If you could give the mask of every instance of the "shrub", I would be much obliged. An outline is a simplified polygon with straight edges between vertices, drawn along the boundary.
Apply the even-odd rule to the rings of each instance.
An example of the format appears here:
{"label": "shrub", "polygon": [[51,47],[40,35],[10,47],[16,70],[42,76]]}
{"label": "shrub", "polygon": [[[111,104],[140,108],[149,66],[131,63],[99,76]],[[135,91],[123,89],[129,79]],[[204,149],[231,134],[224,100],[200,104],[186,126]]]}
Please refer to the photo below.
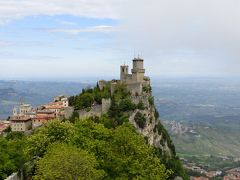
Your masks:
{"label": "shrub", "polygon": [[149,93],[153,90],[152,89],[150,85],[149,86],[145,86],[143,87],[143,91],[147,93]]}
{"label": "shrub", "polygon": [[142,101],[140,101],[137,106],[138,109],[143,110],[145,109],[145,107]]}
{"label": "shrub", "polygon": [[146,123],[146,119],[142,113],[138,112],[137,112],[134,118],[134,119],[138,126],[142,129],[145,127]]}
{"label": "shrub", "polygon": [[137,109],[136,108],[135,104],[133,104],[131,100],[128,98],[129,99],[124,99],[120,101],[119,106],[119,108],[123,111],[129,111]]}
{"label": "shrub", "polygon": [[154,98],[152,96],[148,98],[148,101],[151,106],[155,105],[154,104]]}
{"label": "shrub", "polygon": [[155,108],[154,114],[156,121],[159,117],[159,114],[157,110]]}

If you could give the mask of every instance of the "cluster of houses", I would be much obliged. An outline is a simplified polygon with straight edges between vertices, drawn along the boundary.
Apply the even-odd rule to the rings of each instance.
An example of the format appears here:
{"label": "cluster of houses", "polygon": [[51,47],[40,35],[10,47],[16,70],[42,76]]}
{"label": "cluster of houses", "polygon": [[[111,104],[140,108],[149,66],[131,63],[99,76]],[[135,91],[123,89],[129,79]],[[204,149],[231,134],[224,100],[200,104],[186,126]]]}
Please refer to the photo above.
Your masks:
{"label": "cluster of houses", "polygon": [[66,114],[66,110],[68,109],[69,105],[68,101],[68,97],[64,96],[65,95],[62,95],[55,97],[52,102],[49,103],[36,108],[33,108],[30,104],[20,103],[18,107],[14,107],[12,116],[10,116],[10,120],[9,118],[11,130],[17,132],[25,132],[29,130],[34,129],[40,126],[45,123],[54,119],[61,119],[65,118]]}
{"label": "cluster of houses", "polygon": [[[226,175],[222,177],[220,177],[224,180],[240,180],[240,168],[234,168],[232,169],[231,169],[225,172]],[[218,172],[212,171],[211,173],[210,171],[208,175],[207,173],[207,177],[199,176],[201,177],[190,177],[190,180],[211,180],[209,179],[222,175]]]}
{"label": "cluster of houses", "polygon": [[[219,178],[226,180],[240,180],[240,167],[234,168],[231,169],[227,168],[222,171],[221,170],[211,171],[206,171],[203,166],[197,165],[196,163],[192,162],[188,162],[188,160],[181,158],[181,159],[184,163],[184,168],[190,170],[199,174],[202,174],[199,176],[192,176],[191,175],[190,180],[208,180],[216,178],[221,179]],[[230,158],[231,157],[223,156],[217,156],[223,159],[221,160],[229,160]],[[235,157],[234,162],[240,162],[240,158],[236,158]]]}
{"label": "cluster of houses", "polygon": [[2,135],[4,131],[10,127],[10,122],[5,120],[0,120],[0,135]]}
{"label": "cluster of houses", "polygon": [[226,171],[226,176],[224,176],[224,180],[240,180],[240,167],[238,168],[234,168],[230,170]]}

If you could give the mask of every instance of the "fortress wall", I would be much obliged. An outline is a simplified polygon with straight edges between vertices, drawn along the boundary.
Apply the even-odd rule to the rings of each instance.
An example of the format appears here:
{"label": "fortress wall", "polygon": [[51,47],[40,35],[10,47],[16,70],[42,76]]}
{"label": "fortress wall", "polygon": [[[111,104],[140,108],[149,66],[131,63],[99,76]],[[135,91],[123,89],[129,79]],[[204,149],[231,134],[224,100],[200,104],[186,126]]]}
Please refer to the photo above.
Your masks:
{"label": "fortress wall", "polygon": [[133,103],[137,105],[141,100],[145,106],[149,106],[148,97],[146,95],[142,95],[138,96],[133,95],[132,97],[131,95],[131,99]]}
{"label": "fortress wall", "polygon": [[100,80],[98,83],[99,89],[102,90],[104,90],[102,89],[106,86],[107,82],[104,80]]}
{"label": "fortress wall", "polygon": [[19,180],[23,179],[19,176],[18,172],[16,172],[10,175],[10,176],[5,179],[6,180]]}
{"label": "fortress wall", "polygon": [[142,93],[142,84],[140,83],[131,83],[133,84],[128,84],[127,87],[130,92],[134,95],[138,94],[139,95],[143,94]]}
{"label": "fortress wall", "polygon": [[110,98],[108,99],[102,99],[102,113],[107,113],[111,106],[111,99]]}
{"label": "fortress wall", "polygon": [[131,83],[133,80],[132,79],[132,75],[131,74],[127,74],[125,77],[124,81],[127,83]]}
{"label": "fortress wall", "polygon": [[69,106],[70,107],[65,107],[64,110],[64,117],[68,119],[69,118],[71,117],[74,111],[74,108]]}
{"label": "fortress wall", "polygon": [[79,118],[82,119],[83,119],[96,116],[99,117],[101,116],[102,112],[102,106],[100,105],[95,105],[95,107],[94,105],[90,111],[85,110],[87,109],[80,110],[78,111],[79,115]]}
{"label": "fortress wall", "polygon": [[131,98],[132,102],[137,105],[140,101],[142,99],[140,98],[142,97],[138,96],[133,95]]}
{"label": "fortress wall", "polygon": [[115,86],[116,88],[117,83],[113,82],[115,83],[111,83],[111,94],[112,96],[115,90]]}
{"label": "fortress wall", "polygon": [[142,82],[144,79],[144,73],[137,73],[137,77],[136,78],[138,82]]}

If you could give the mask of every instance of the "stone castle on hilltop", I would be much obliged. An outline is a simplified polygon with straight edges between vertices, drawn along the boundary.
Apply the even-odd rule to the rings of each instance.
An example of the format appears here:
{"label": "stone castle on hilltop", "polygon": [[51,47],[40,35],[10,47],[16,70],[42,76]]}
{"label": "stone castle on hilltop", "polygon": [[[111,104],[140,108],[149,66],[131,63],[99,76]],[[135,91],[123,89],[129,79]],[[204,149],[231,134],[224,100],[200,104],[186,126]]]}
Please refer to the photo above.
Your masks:
{"label": "stone castle on hilltop", "polygon": [[[54,98],[52,102],[49,103],[36,108],[34,108],[29,104],[20,103],[18,108],[14,107],[12,116],[10,116],[11,127],[12,131],[17,131],[24,132],[29,130],[34,129],[54,119],[70,118],[75,108],[69,107],[68,96],[61,95]],[[144,87],[150,87],[150,78],[145,75],[144,60],[138,57],[133,59],[133,67],[131,70],[131,75],[129,72],[129,66],[125,65],[120,66],[120,79],[116,80],[106,81],[102,80],[97,83],[101,91],[105,87],[110,85],[111,94],[113,94],[115,90],[118,83],[126,84],[126,85],[132,96],[132,99],[135,104],[138,104],[141,100],[147,104],[148,99],[144,99],[143,95]],[[95,116],[100,117],[102,114],[107,113],[111,106],[111,98],[105,99],[103,97],[101,104],[93,104],[90,110],[83,109],[78,111],[79,117],[84,118],[93,117]]]}
{"label": "stone castle on hilltop", "polygon": [[[124,64],[125,65],[120,66],[120,80],[112,80],[111,83],[111,92],[115,91],[114,90],[115,85],[119,82],[126,84],[128,88],[132,95],[141,95],[143,91],[143,87],[145,86],[149,86],[150,84],[150,78],[146,76],[145,77],[144,60],[138,57],[133,59],[133,67],[131,70],[131,74],[129,74],[129,66]],[[98,82],[100,89],[103,89],[107,82],[103,80],[102,80]]]}

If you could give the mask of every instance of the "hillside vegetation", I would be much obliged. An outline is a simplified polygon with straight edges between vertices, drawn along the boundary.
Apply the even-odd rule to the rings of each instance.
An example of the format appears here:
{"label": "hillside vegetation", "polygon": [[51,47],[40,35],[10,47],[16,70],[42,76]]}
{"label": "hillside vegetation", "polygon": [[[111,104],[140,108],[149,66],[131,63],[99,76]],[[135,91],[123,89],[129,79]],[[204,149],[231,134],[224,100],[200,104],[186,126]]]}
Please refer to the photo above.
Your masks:
{"label": "hillside vegetation", "polygon": [[173,173],[165,167],[155,153],[153,147],[149,147],[142,136],[136,133],[133,127],[127,123],[114,129],[110,129],[106,128],[101,124],[96,123],[89,119],[87,120],[77,120],[74,124],[67,122],[53,121],[35,131],[33,135],[26,137],[17,138],[15,133],[9,140],[1,138],[1,146],[10,147],[13,143],[17,145],[5,152],[1,151],[1,173],[0,179],[4,179],[5,177],[18,169],[22,170],[24,175],[25,179],[29,179],[33,176],[33,179],[73,179],[92,179],[166,179]]}
{"label": "hillside vegetation", "polygon": [[[76,110],[89,108],[94,104],[101,103],[100,98],[105,98],[110,97],[112,101],[112,105],[108,113],[104,114],[100,117],[93,117],[86,119],[79,119],[78,114],[75,112],[71,118],[61,121],[55,120],[35,130],[32,135],[26,136],[20,133],[11,133],[5,138],[0,138],[2,146],[7,148],[14,144],[12,151],[0,151],[1,160],[0,173],[0,179],[4,179],[8,175],[18,170],[22,172],[24,179],[62,179],[66,180],[73,179],[166,179],[172,179],[176,176],[180,176],[188,180],[180,162],[176,155],[174,146],[167,132],[160,122],[156,124],[154,131],[163,138],[161,142],[163,145],[168,144],[170,155],[165,153],[165,150],[150,145],[148,139],[141,134],[137,132],[135,127],[129,123],[129,118],[134,111],[142,112],[146,108],[142,102],[135,104],[131,101],[131,96],[124,85],[119,84],[111,97],[109,86],[102,91],[97,87],[93,89],[84,90],[81,94],[70,98],[70,104],[74,106]],[[135,115],[135,120],[140,128],[144,128],[147,124],[147,118],[140,113]],[[154,106],[154,100],[149,98],[149,103]],[[156,110],[154,116],[158,118],[158,114]]]}

